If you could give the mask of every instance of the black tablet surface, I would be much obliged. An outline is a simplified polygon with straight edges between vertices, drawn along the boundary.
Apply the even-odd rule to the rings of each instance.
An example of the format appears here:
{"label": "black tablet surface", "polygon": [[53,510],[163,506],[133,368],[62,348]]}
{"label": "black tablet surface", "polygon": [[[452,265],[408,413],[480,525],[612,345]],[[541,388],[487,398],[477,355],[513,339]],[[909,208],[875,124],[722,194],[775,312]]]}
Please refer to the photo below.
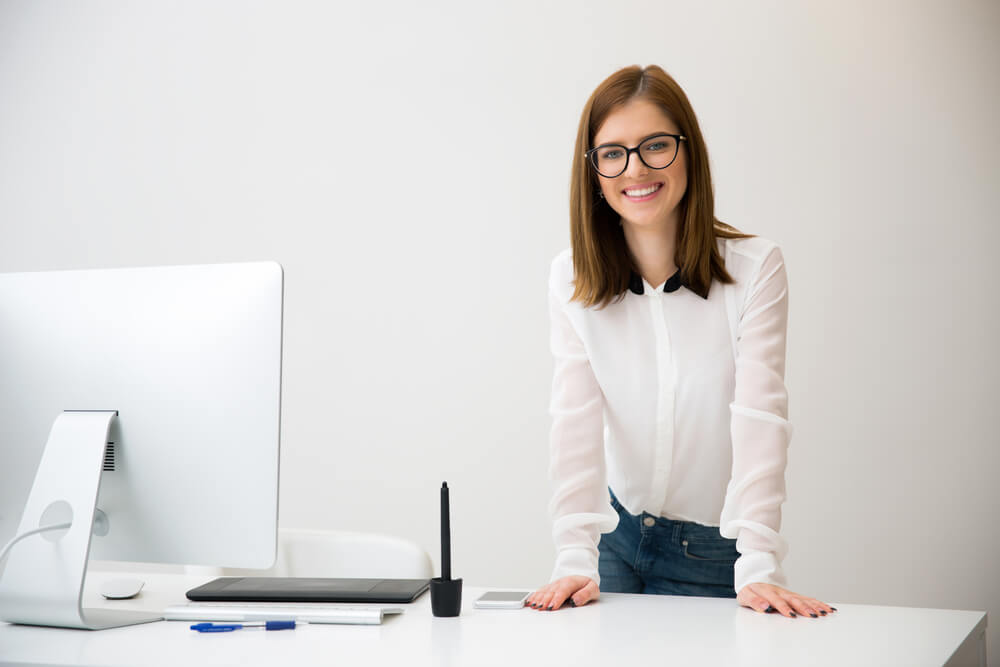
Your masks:
{"label": "black tablet surface", "polygon": [[286,602],[408,603],[413,601],[429,587],[429,579],[354,579],[332,578],[264,577],[221,577],[187,592],[187,598],[194,601]]}

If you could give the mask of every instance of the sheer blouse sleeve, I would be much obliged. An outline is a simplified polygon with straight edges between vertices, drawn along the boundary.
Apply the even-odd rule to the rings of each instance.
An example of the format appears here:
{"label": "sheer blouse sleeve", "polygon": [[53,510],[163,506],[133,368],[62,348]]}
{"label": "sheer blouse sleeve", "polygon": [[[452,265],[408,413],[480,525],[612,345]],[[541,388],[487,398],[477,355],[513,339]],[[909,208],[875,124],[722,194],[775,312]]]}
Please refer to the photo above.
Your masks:
{"label": "sheer blouse sleeve", "polygon": [[597,546],[601,533],[613,530],[617,524],[617,517],[610,507],[607,487],[603,437],[604,424],[603,411],[604,398],[588,358],[587,352],[566,311],[572,286],[566,284],[572,273],[558,263],[567,261],[565,256],[554,260],[549,286],[549,302],[551,329],[550,346],[555,361],[550,404],[551,417],[549,473],[553,491],[549,509],[553,520],[553,538],[556,549],[556,562],[551,580],[570,575],[584,575],[599,583]]}
{"label": "sheer blouse sleeve", "polygon": [[735,589],[738,593],[746,584],[759,582],[785,586],[787,582],[780,566],[788,547],[780,536],[781,506],[785,499],[785,473],[788,446],[792,431],[787,412],[787,393],[784,382],[788,301],[787,277],[780,248],[774,248],[765,258],[748,288],[737,326],[736,347],[735,396],[731,405],[732,472],[720,521],[722,536],[737,539],[737,548],[740,554],[735,567]]}

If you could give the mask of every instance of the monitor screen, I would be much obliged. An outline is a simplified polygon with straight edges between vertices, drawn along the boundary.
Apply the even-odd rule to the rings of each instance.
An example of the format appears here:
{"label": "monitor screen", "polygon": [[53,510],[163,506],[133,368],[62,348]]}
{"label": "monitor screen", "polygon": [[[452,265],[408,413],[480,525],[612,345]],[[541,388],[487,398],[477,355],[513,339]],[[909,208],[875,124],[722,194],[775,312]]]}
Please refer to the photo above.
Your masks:
{"label": "monitor screen", "polygon": [[276,554],[280,418],[283,272],[273,261],[236,264],[0,274],[0,545],[15,536],[54,420],[65,411],[117,411],[101,473],[97,508],[107,516],[106,534],[91,539],[90,558],[96,559],[251,568],[270,568]]}

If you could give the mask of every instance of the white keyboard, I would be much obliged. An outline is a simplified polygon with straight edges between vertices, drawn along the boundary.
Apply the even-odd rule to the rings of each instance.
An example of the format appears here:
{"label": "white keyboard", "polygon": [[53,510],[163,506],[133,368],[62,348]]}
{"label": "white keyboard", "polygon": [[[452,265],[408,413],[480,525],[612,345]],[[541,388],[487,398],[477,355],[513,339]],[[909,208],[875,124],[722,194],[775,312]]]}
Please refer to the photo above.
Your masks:
{"label": "white keyboard", "polygon": [[249,621],[272,620],[294,620],[298,622],[340,624],[355,624],[374,625],[381,624],[386,614],[402,614],[404,609],[369,606],[357,606],[335,605],[320,603],[286,603],[210,602],[194,602],[167,607],[163,613],[164,620],[191,621]]}

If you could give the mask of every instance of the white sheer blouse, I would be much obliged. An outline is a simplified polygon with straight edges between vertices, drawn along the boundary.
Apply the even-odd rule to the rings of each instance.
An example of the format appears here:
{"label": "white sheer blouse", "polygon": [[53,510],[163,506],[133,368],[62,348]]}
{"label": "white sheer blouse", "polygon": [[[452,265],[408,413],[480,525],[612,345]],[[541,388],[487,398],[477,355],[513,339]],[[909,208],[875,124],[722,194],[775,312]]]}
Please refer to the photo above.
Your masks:
{"label": "white sheer blouse", "polygon": [[569,300],[574,288],[571,251],[563,251],[552,263],[549,286],[552,349],[555,365],[551,397],[550,475],[554,490],[550,506],[557,557],[552,579],[572,574],[586,575],[599,583],[597,544],[601,533],[614,530],[618,518],[609,505],[608,486],[631,514],[646,513],[718,527],[724,537],[735,538],[740,555],[735,568],[735,591],[754,581],[786,585],[780,564],[787,548],[779,533],[785,490],[786,451],[791,435],[784,378],[787,317],[787,280],[781,251],[772,241],[756,238],[717,240],[734,285],[712,282],[707,299],[679,285],[679,274],[655,289],[636,275],[623,299],[604,308],[586,308]]}

